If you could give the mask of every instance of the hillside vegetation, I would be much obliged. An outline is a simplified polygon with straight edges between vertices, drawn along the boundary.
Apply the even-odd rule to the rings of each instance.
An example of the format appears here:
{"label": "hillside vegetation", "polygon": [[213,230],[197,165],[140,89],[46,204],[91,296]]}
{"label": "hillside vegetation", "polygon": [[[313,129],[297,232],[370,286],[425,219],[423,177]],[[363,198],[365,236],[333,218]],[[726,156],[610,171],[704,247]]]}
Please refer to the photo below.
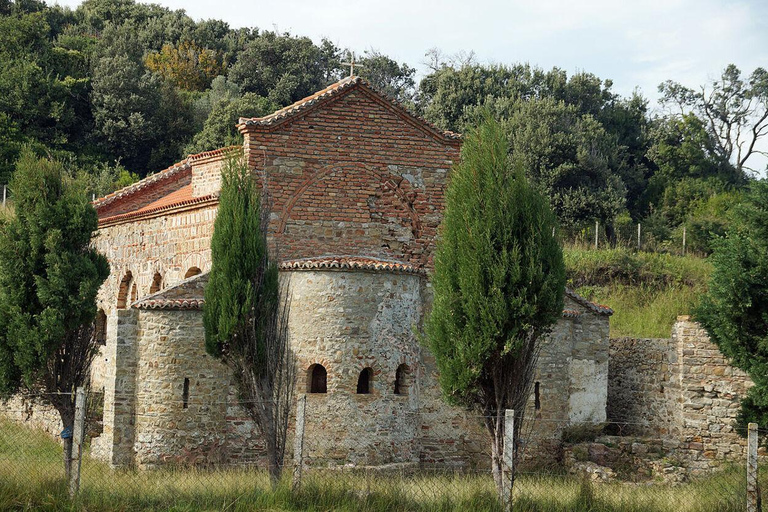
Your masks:
{"label": "hillside vegetation", "polygon": [[611,336],[658,337],[669,337],[673,323],[678,315],[690,314],[698,299],[705,290],[712,267],[708,260],[693,256],[679,256],[662,253],[636,252],[626,249],[585,250],[572,248],[565,251],[568,285],[588,299],[610,306],[615,312],[611,319]]}

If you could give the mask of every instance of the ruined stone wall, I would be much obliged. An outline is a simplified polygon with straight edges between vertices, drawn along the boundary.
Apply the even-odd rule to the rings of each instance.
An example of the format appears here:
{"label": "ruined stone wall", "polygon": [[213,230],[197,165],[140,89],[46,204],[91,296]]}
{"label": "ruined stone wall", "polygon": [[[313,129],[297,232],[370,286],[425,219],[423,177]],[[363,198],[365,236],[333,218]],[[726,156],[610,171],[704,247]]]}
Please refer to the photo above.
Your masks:
{"label": "ruined stone wall", "polygon": [[655,436],[660,435],[676,435],[680,433],[680,417],[677,399],[680,394],[680,377],[678,369],[678,352],[673,339],[656,339],[612,338],[610,343],[609,381],[608,390],[608,420],[622,425],[622,432],[626,434],[637,433]]}
{"label": "ruined stone wall", "polygon": [[[288,280],[291,297],[289,328],[291,343],[298,361],[297,394],[307,393],[305,429],[305,456],[309,465],[414,463],[418,461],[418,420],[420,389],[419,346],[414,333],[422,314],[421,293],[422,277],[418,275],[377,272],[298,271],[283,274]],[[327,370],[327,393],[309,393],[311,366],[319,363]],[[364,367],[374,370],[370,394],[357,394],[358,379]],[[399,396],[394,393],[396,370],[401,363],[408,365],[407,386]]]}
{"label": "ruined stone wall", "polygon": [[740,460],[744,457],[746,442],[733,430],[740,400],[752,384],[744,372],[733,367],[710,340],[705,330],[687,316],[680,316],[673,327],[672,339],[611,339],[611,365],[609,379],[609,421],[629,424],[626,432],[639,435],[664,437],[664,448],[684,461],[689,470],[698,471],[718,466],[723,460]]}

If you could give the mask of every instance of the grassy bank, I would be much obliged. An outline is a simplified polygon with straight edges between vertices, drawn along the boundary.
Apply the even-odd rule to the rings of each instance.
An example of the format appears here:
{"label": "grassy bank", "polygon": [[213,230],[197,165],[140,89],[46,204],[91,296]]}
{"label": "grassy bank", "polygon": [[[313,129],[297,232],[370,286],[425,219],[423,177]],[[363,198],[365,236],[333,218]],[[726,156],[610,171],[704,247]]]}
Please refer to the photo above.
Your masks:
{"label": "grassy bank", "polygon": [[[0,510],[53,511],[177,511],[191,512],[220,510],[237,511],[324,511],[333,510],[354,512],[403,511],[499,511],[492,480],[488,473],[459,474],[423,471],[410,474],[316,470],[307,474],[301,491],[293,491],[287,479],[275,490],[271,489],[267,475],[261,470],[209,470],[174,468],[153,471],[111,470],[105,465],[86,458],[83,464],[81,493],[75,501],[69,501],[64,480],[59,445],[46,435],[0,420]],[[566,475],[525,474],[519,477],[515,486],[516,510],[532,512],[704,512],[741,510],[744,476],[738,472],[730,472],[696,483],[674,487],[663,485],[594,484]]]}
{"label": "grassy bank", "polygon": [[711,269],[710,263],[705,259],[692,256],[681,256],[659,253],[636,252],[625,249],[590,250],[567,248],[565,254],[568,284],[579,293],[592,300],[612,307],[615,312],[611,320],[611,336],[669,337],[672,325],[678,315],[691,313],[699,297],[706,289]]}

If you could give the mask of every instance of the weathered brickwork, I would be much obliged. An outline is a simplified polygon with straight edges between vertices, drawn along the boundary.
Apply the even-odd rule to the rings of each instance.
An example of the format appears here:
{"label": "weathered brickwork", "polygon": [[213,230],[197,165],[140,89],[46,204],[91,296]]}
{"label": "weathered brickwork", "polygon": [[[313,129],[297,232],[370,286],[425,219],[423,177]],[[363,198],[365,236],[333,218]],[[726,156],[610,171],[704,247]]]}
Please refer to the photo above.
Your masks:
{"label": "weathered brickwork", "polygon": [[752,384],[744,372],[733,367],[710,340],[704,329],[686,316],[680,316],[673,328],[672,339],[612,339],[609,378],[609,421],[630,423],[627,430],[639,435],[664,437],[664,448],[685,461],[688,468],[694,471],[703,470],[720,465],[723,460],[740,460],[744,458],[746,442],[733,430],[741,399]]}

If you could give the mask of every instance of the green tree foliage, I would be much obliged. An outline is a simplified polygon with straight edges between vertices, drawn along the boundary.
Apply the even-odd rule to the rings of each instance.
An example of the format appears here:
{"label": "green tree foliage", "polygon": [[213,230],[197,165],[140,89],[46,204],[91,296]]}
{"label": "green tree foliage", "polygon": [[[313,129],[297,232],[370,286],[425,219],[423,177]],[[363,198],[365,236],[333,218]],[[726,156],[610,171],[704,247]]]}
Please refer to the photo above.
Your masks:
{"label": "green tree foliage", "polygon": [[505,129],[508,134],[513,162],[526,170],[528,176],[549,200],[562,223],[572,225],[600,218],[602,223],[612,223],[614,219],[625,207],[626,189],[617,170],[625,165],[615,140],[591,114],[580,114],[576,107],[548,98],[539,100],[519,101],[511,105],[511,113],[506,115]]}
{"label": "green tree foliage", "polygon": [[731,359],[732,363],[746,372],[755,384],[742,401],[738,422],[744,428],[748,422],[756,422],[761,425],[768,424],[768,257],[768,180],[753,182],[750,192],[744,198],[744,202],[734,209],[733,224],[727,236],[718,240],[711,258],[714,268],[708,291],[696,313],[696,319],[705,327],[713,341],[724,355]]}
{"label": "green tree foliage", "polygon": [[375,50],[365,52],[363,58],[359,61],[361,66],[359,69],[358,74],[370,82],[374,87],[409,107],[413,108],[416,90],[414,77],[416,70],[405,63],[399,64],[389,57]]}
{"label": "green tree foliage", "polygon": [[223,66],[220,58],[215,51],[206,48],[202,48],[190,41],[184,41],[176,45],[167,44],[158,52],[150,53],[145,59],[145,64],[148,70],[158,73],[176,87],[187,90],[202,91],[208,88],[212,80],[223,73]]}
{"label": "green tree foliage", "polygon": [[753,155],[760,153],[756,146],[759,140],[768,135],[768,72],[763,68],[756,68],[748,79],[743,78],[739,69],[731,63],[723,71],[720,76],[698,90],[690,89],[670,80],[663,83],[658,87],[664,104],[676,106],[681,117],[691,113],[700,119],[710,137],[714,150],[722,160],[731,163],[735,174],[734,180],[740,180],[750,171],[754,170],[748,164]]}
{"label": "green tree foliage", "polygon": [[562,251],[553,232],[558,222],[546,199],[529,184],[521,168],[510,164],[506,137],[500,125],[486,115],[481,125],[467,136],[463,145],[461,163],[454,169],[446,194],[446,209],[435,261],[433,307],[426,325],[427,341],[436,359],[442,393],[452,403],[462,405],[483,414],[492,442],[492,466],[497,485],[501,489],[505,409],[515,409],[515,430],[522,424],[542,338],[562,314],[565,274]]}
{"label": "green tree foliage", "polygon": [[204,322],[207,352],[223,361],[232,371],[244,407],[259,428],[265,441],[270,475],[274,484],[278,482],[282,469],[295,376],[295,363],[288,344],[287,331],[287,306],[282,306],[276,261],[270,257],[267,236],[269,213],[262,201],[261,194],[247,163],[233,156],[227,163],[223,172],[220,200],[211,243],[212,267],[205,293]]}
{"label": "green tree foliage", "polygon": [[259,117],[274,112],[278,107],[269,100],[252,93],[246,93],[242,97],[229,101],[225,99],[219,102],[211,111],[201,131],[196,134],[192,142],[186,147],[185,153],[192,154],[227,146],[242,143],[242,137],[236,129],[236,123],[240,117]]}
{"label": "green tree foliage", "polygon": [[[25,151],[20,158],[13,182],[15,215],[0,226],[0,393],[6,396],[23,388],[43,391],[58,412],[65,427],[72,427],[74,418],[74,391],[86,381],[90,364],[98,349],[93,333],[97,292],[110,272],[106,258],[91,247],[91,238],[98,225],[96,213],[83,192],[81,186],[66,179],[63,165],[55,161],[36,158],[31,151]],[[65,446],[64,461],[68,471],[71,448],[71,441]]]}
{"label": "green tree foliage", "polygon": [[260,36],[249,43],[230,70],[229,78],[240,86],[242,92],[251,92],[267,98],[279,105],[287,105],[314,93],[338,78],[339,64],[339,49],[327,40],[323,40],[322,45],[316,46],[308,37],[294,37],[287,33],[263,32]]}

